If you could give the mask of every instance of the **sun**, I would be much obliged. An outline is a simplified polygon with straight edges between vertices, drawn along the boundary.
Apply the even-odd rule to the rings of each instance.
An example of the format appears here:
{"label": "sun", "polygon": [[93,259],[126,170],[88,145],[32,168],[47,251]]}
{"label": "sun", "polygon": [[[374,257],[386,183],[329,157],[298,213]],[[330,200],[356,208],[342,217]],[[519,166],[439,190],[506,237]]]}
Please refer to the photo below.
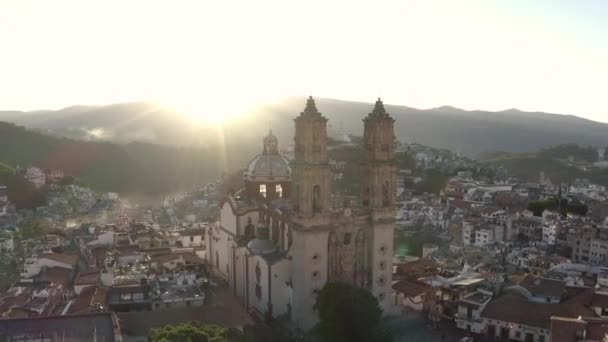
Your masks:
{"label": "sun", "polygon": [[184,97],[168,99],[157,101],[161,105],[189,118],[196,125],[220,125],[233,122],[249,114],[264,101],[259,98],[255,98],[244,96],[218,96],[216,93],[213,97]]}

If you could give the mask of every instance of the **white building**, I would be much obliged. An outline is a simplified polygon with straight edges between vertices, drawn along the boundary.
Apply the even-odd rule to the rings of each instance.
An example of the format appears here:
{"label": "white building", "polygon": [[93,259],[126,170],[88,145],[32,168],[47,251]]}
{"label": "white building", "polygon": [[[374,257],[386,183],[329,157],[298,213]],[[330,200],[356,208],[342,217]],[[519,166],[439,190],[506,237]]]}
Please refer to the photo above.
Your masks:
{"label": "white building", "polygon": [[77,255],[70,254],[50,253],[45,253],[39,256],[27,258],[24,265],[24,269],[22,271],[21,276],[26,281],[39,274],[43,268],[50,268],[55,267],[73,270],[75,269],[79,258]]}
{"label": "white building", "polygon": [[550,245],[555,245],[556,236],[559,231],[560,224],[560,216],[558,213],[546,210],[542,214],[542,241]]}
{"label": "white building", "polygon": [[37,188],[39,188],[46,184],[46,175],[42,169],[35,167],[30,167],[25,170],[24,177],[26,179],[30,182],[34,184]]}
{"label": "white building", "polygon": [[179,232],[179,236],[178,240],[181,244],[182,247],[205,247],[205,230],[201,228],[202,229],[190,229],[184,230]]}
{"label": "white building", "polygon": [[464,330],[478,334],[482,333],[485,327],[481,314],[492,298],[492,293],[480,290],[478,290],[460,299],[458,303],[458,310],[454,317],[457,327]]}
{"label": "white building", "polygon": [[0,232],[0,252],[3,253],[9,253],[13,252],[14,248],[14,240],[13,235],[10,231],[6,231],[4,232]]}
{"label": "white building", "polygon": [[473,245],[479,247],[484,247],[495,243],[504,241],[504,232],[505,228],[501,225],[489,224],[474,218],[468,218],[462,221],[462,240],[464,246]]}

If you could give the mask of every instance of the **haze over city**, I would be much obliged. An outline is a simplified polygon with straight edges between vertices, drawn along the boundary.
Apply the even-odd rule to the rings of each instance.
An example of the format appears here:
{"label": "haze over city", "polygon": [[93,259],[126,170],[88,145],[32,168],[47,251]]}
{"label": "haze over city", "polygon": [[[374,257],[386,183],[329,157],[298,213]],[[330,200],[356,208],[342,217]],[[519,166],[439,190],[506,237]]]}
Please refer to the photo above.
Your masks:
{"label": "haze over city", "polygon": [[449,105],[465,109],[502,110],[511,108],[569,114],[606,122],[608,107],[605,97],[608,53],[608,4],[604,1],[369,1],[311,1],[294,3],[281,1],[178,1],[113,1],[91,2],[58,0],[54,1],[0,1],[0,39],[3,53],[0,65],[0,108],[18,110],[58,109],[74,105],[104,105],[117,102],[148,101],[156,102],[205,120],[237,116],[256,104],[294,95],[365,101],[381,96],[387,103],[427,108]]}
{"label": "haze over city", "polygon": [[30,342],[100,341],[212,342],[608,342],[608,62],[608,1],[602,0],[367,0],[254,1],[134,0],[0,0],[0,340]]}

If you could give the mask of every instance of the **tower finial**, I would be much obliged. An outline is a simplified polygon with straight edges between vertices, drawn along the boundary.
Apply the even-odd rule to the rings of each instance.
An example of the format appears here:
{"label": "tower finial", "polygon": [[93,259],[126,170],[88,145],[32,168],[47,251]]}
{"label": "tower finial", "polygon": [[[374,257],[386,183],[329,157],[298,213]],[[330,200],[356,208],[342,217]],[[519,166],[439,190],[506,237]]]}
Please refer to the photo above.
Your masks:
{"label": "tower finial", "polygon": [[312,96],[309,96],[309,97],[306,102],[306,105],[304,110],[301,114],[302,116],[309,115],[320,115],[320,113],[317,109],[315,102]]}
{"label": "tower finial", "polygon": [[375,116],[388,115],[385,109],[382,101],[380,97],[378,97],[373,110],[370,114],[369,112],[369,116]]}

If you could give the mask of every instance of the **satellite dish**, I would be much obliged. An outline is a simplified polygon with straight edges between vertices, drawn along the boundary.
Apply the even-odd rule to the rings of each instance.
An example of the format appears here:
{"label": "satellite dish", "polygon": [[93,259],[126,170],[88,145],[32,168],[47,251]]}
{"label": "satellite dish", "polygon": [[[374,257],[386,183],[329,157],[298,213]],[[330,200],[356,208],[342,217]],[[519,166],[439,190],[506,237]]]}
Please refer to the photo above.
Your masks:
{"label": "satellite dish", "polygon": [[348,208],[344,210],[344,214],[346,217],[350,217],[352,213],[351,214],[351,210],[352,209]]}

